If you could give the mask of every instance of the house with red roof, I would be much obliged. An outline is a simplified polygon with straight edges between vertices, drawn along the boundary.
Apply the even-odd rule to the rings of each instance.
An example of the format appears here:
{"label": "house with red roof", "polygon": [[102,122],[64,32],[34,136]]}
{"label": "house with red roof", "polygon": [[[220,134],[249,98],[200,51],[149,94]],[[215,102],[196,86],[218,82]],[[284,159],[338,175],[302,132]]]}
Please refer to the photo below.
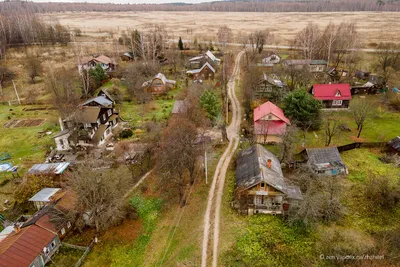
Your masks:
{"label": "house with red roof", "polygon": [[350,84],[314,84],[311,88],[310,92],[314,97],[314,99],[322,101],[323,107],[328,109],[329,108],[335,109],[336,108],[348,108],[351,98],[352,100],[351,89]]}
{"label": "house with red roof", "polygon": [[280,136],[285,133],[287,125],[290,125],[290,120],[286,117],[281,109],[270,101],[269,101],[254,109],[253,113],[254,127],[254,132],[257,143],[278,143],[282,141]]}

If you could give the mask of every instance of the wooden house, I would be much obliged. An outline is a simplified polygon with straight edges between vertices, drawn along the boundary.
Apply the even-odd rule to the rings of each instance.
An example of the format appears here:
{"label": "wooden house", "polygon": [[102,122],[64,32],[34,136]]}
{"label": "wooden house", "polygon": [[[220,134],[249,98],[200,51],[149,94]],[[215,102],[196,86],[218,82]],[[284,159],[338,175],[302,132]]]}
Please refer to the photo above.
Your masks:
{"label": "wooden house", "polygon": [[325,147],[323,148],[309,148],[305,150],[307,162],[307,164],[312,171],[321,176],[328,175],[332,176],[337,175],[348,175],[348,170],[347,166],[343,162],[337,147]]}
{"label": "wooden house", "polygon": [[280,63],[281,61],[281,57],[277,54],[273,53],[268,56],[263,58],[261,61],[261,63],[257,64],[258,66],[265,67],[273,67],[275,65]]}
{"label": "wooden house", "polygon": [[254,109],[253,113],[254,127],[254,132],[255,138],[257,143],[278,143],[282,142],[281,135],[285,133],[287,125],[290,125],[290,119],[286,118],[282,110],[271,102],[269,101],[265,103]]}
{"label": "wooden house", "polygon": [[83,70],[87,70],[96,68],[97,65],[100,65],[105,71],[109,73],[115,71],[117,66],[117,64],[114,59],[108,57],[104,55],[101,55],[97,57],[84,58],[78,62],[78,69],[81,74]]}
{"label": "wooden house", "polygon": [[323,60],[286,60],[283,64],[287,67],[293,67],[296,69],[300,69],[307,68],[310,72],[315,73],[321,73],[326,71],[327,67],[327,61]]}
{"label": "wooden house", "polygon": [[99,146],[104,144],[106,140],[112,136],[112,129],[116,127],[119,121],[118,113],[115,108],[115,103],[107,92],[103,90],[99,92],[98,96],[90,99],[78,106],[75,113],[70,117],[60,121],[61,132],[54,136],[57,150],[69,150],[77,146]]}
{"label": "wooden house", "polygon": [[166,93],[167,91],[175,86],[176,82],[177,81],[167,79],[165,75],[161,73],[156,74],[151,80],[145,82],[142,86],[146,88],[152,95],[157,95]]}
{"label": "wooden house", "polygon": [[203,80],[214,79],[215,72],[216,72],[214,68],[207,62],[199,69],[190,70],[186,72],[190,78],[191,77],[194,80]]}
{"label": "wooden house", "polygon": [[288,212],[290,208],[298,205],[303,198],[300,189],[296,186],[291,186],[286,184],[282,171],[280,162],[273,153],[269,151],[260,145],[255,145],[240,152],[237,157],[236,164],[235,200],[233,205],[241,212],[249,215],[258,214],[284,214]]}
{"label": "wooden house", "polygon": [[206,53],[200,55],[189,59],[189,66],[192,68],[198,69],[206,63],[208,63],[213,66],[215,66],[219,65],[221,60],[215,56],[212,52],[208,50]]}
{"label": "wooden house", "polygon": [[284,94],[287,88],[287,85],[280,80],[279,78],[274,75],[268,75],[264,73],[258,87],[257,87],[255,93],[254,91],[254,96],[257,98],[262,98],[266,97],[271,98],[276,98]]}
{"label": "wooden house", "polygon": [[350,86],[349,84],[314,84],[310,90],[310,93],[315,97],[313,98],[322,102],[324,108],[341,109],[349,107],[349,103],[352,98]]}

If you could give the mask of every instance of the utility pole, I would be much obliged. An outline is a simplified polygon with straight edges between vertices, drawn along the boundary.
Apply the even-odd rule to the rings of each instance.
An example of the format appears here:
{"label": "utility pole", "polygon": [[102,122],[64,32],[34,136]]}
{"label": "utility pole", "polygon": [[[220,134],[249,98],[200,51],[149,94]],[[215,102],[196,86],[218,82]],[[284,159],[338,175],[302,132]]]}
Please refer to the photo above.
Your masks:
{"label": "utility pole", "polygon": [[14,80],[12,80],[13,85],[17,98],[19,104],[21,104],[21,102],[16,88]]}
{"label": "utility pole", "polygon": [[207,159],[207,154],[206,149],[204,153],[206,154],[204,155],[205,161],[205,170],[206,184],[208,184],[208,174]]}

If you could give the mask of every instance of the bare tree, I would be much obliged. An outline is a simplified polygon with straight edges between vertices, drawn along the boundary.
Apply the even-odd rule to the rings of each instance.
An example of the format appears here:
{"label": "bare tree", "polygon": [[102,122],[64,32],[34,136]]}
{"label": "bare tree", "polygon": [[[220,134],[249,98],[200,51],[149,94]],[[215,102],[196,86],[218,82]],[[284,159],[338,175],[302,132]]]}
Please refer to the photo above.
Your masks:
{"label": "bare tree", "polygon": [[350,111],[353,118],[357,126],[357,132],[358,130],[357,138],[359,138],[363,129],[365,126],[371,119],[374,116],[376,108],[375,103],[371,102],[370,100],[364,99],[354,99],[351,103],[350,107]]}
{"label": "bare tree", "polygon": [[231,40],[232,36],[232,29],[225,25],[220,27],[219,28],[217,34],[218,39],[221,44],[225,47]]}
{"label": "bare tree", "polygon": [[280,136],[282,142],[279,143],[280,153],[279,158],[280,162],[290,162],[292,159],[292,155],[296,147],[298,131],[297,127],[291,125],[286,128],[286,130]]}
{"label": "bare tree", "polygon": [[106,163],[99,161],[86,160],[84,165],[79,165],[77,169],[70,173],[68,184],[70,189],[76,194],[76,204],[75,209],[80,220],[84,220],[90,226],[95,228],[97,232],[103,231],[118,222],[124,218],[124,195],[129,187],[129,176],[125,175],[128,172],[126,168],[120,167],[116,169],[104,167]]}
{"label": "bare tree", "polygon": [[53,94],[54,100],[54,106],[57,107],[62,117],[65,118],[69,117],[76,109],[79,102],[79,95],[76,89],[79,83],[78,78],[74,76],[76,72],[74,71],[68,71],[64,68],[59,69],[54,71],[50,65],[49,71],[49,75],[46,80],[46,86],[47,90]]}
{"label": "bare tree", "polygon": [[178,186],[180,201],[181,205],[185,205],[185,185],[187,181],[185,174],[188,170],[190,178],[190,183],[193,184],[195,178],[194,174],[197,158],[201,153],[200,147],[197,145],[198,135],[195,125],[191,122],[184,118],[177,118],[171,121],[167,127],[162,133],[160,149],[158,156],[158,168],[168,181]]}
{"label": "bare tree", "polygon": [[321,40],[323,48],[324,54],[322,58],[326,58],[327,60],[328,67],[331,61],[332,54],[335,49],[337,42],[339,38],[339,27],[333,23],[331,21],[326,27],[322,35]]}
{"label": "bare tree", "polygon": [[35,79],[36,77],[41,75],[42,70],[41,63],[38,58],[36,58],[32,56],[27,56],[26,65],[27,71],[28,69],[28,74],[30,78],[32,83],[35,83]]}
{"label": "bare tree", "polygon": [[343,22],[339,26],[337,30],[337,34],[338,36],[335,42],[335,47],[333,51],[333,54],[335,58],[335,62],[334,62],[336,69],[342,61],[346,61],[343,63],[347,64],[353,56],[355,52],[353,49],[357,48],[359,43],[358,34],[357,28],[355,23],[348,23]]}
{"label": "bare tree", "polygon": [[313,59],[317,52],[318,47],[318,43],[320,36],[320,31],[318,25],[315,24],[311,22],[306,26],[306,28],[301,31],[296,35],[295,44],[300,47],[303,51],[304,59]]}
{"label": "bare tree", "polygon": [[392,77],[393,77],[396,72],[400,70],[399,63],[400,65],[400,45],[393,43],[380,43],[377,48],[378,50],[378,59],[375,66],[377,70],[382,76],[384,80],[385,86]]}
{"label": "bare tree", "polygon": [[4,66],[0,66],[0,95],[3,95],[3,86],[4,82],[9,81],[13,79],[15,75],[14,73]]}
{"label": "bare tree", "polygon": [[332,138],[340,132],[340,122],[335,118],[330,117],[325,120],[325,146],[329,146],[332,140]]}

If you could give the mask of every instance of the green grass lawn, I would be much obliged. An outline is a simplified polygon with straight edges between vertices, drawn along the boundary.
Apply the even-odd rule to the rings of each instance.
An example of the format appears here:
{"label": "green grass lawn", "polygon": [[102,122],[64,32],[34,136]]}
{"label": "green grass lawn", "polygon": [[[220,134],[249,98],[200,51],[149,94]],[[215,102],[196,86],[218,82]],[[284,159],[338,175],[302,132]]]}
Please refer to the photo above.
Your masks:
{"label": "green grass lawn", "polygon": [[[23,169],[30,168],[32,164],[38,163],[42,163],[50,146],[54,147],[54,143],[52,136],[59,131],[57,116],[57,112],[53,110],[49,111],[42,110],[36,111],[24,111],[23,108],[34,108],[40,106],[25,106],[23,105],[10,107],[5,105],[0,105],[0,152],[6,152],[10,154],[11,158],[9,161],[15,165],[19,165]],[[7,128],[2,126],[7,122],[9,117],[12,119],[44,119],[46,120],[42,125],[33,127]],[[51,131],[52,135],[45,135],[39,138],[39,131]]]}

